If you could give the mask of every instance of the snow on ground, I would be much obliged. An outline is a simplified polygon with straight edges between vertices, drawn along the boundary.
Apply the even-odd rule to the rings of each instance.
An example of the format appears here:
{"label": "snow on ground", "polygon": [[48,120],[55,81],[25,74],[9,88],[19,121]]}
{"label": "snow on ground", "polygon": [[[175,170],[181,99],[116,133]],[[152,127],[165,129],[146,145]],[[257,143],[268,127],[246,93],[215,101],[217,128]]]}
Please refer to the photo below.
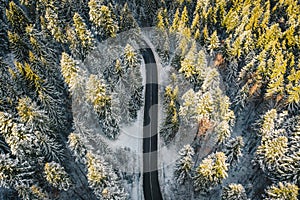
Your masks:
{"label": "snow on ground", "polygon": [[[142,161],[143,143],[143,124],[144,110],[144,106],[142,106],[138,113],[137,119],[133,123],[126,125],[120,125],[120,134],[117,140],[106,140],[106,142],[113,151],[112,158],[115,162],[114,166],[120,170],[123,173],[127,175],[127,177],[123,177],[126,190],[129,192],[130,199],[135,200],[140,200],[144,199],[143,194],[142,179],[143,159]],[[145,64],[142,59],[141,67],[141,71],[143,80],[144,90],[145,90],[146,79]]]}
{"label": "snow on ground", "polygon": [[[165,145],[161,138],[158,136],[158,170],[160,186],[162,193],[164,200],[179,199],[176,191],[176,184],[174,180],[174,174],[175,163],[178,158],[178,152],[184,145],[192,143],[195,131],[196,131],[196,126],[188,130],[180,129],[178,134],[174,141],[168,145]],[[142,36],[152,50],[157,64],[158,70],[158,75],[159,93],[158,118],[159,126],[163,121],[163,96],[164,91],[163,90],[166,85],[167,87],[169,76],[170,66],[162,66],[161,57],[157,54],[156,49],[150,40],[151,36],[158,34],[155,31],[151,32],[146,32],[148,33]]]}

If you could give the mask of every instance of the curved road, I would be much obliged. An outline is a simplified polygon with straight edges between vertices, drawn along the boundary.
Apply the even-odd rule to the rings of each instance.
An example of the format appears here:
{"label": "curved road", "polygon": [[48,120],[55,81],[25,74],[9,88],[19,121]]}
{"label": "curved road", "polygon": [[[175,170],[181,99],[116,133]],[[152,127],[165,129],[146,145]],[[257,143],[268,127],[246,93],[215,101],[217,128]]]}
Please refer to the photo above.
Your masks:
{"label": "curved road", "polygon": [[158,134],[158,106],[157,108],[158,100],[158,89],[157,68],[155,59],[151,48],[145,48],[142,55],[144,59],[146,66],[146,77],[145,100],[144,112],[143,135],[143,186],[144,196],[145,200],[162,200],[162,195],[160,189],[158,178],[157,163],[157,158],[158,156],[157,151],[158,147],[157,143],[158,137],[157,132]]}

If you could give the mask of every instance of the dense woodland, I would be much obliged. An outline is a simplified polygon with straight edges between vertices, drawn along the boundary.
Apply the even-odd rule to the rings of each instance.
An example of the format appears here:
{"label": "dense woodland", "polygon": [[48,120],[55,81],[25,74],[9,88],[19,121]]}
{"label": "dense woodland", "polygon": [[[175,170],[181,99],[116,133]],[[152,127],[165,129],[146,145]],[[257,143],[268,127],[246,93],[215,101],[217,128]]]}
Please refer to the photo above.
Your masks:
{"label": "dense woodland", "polygon": [[[196,199],[208,198],[218,189],[219,199],[238,200],[242,199],[295,200],[299,198],[300,176],[300,118],[299,114],[300,98],[300,3],[296,0],[175,0],[134,0],[126,2],[119,0],[64,0],[60,1],[46,0],[0,0],[0,174],[1,193],[4,199],[133,199],[124,188],[124,178],[115,166],[90,149],[83,138],[85,133],[74,125],[72,103],[80,100],[79,106],[92,110],[101,129],[101,135],[109,140],[118,140],[121,125],[134,123],[144,103],[142,79],[142,52],[129,43],[122,47],[118,56],[109,64],[98,66],[97,73],[92,73],[95,69],[84,66],[99,43],[132,29],[138,34],[145,27],[154,27],[156,32],[151,39],[161,59],[163,68],[169,66],[167,85],[162,88],[163,119],[160,123],[159,133],[165,145],[174,145],[177,136],[185,134],[193,135],[194,141],[180,149],[174,169],[175,188],[191,188]],[[246,155],[254,170],[246,174],[253,177],[253,187],[243,186],[243,179],[228,183],[226,179],[245,163],[239,161]],[[208,151],[202,152],[207,142],[211,144]],[[196,132],[191,132],[194,126],[198,128]],[[242,177],[244,172],[238,172]]]}

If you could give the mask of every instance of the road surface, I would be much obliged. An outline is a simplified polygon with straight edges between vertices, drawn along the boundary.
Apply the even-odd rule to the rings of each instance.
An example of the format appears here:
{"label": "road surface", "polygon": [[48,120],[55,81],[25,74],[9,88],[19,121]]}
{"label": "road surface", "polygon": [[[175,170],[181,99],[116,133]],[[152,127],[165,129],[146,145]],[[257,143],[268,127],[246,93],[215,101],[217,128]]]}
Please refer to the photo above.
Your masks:
{"label": "road surface", "polygon": [[143,145],[143,184],[144,196],[145,200],[162,200],[162,195],[160,189],[158,178],[157,163],[158,153],[157,155],[158,125],[158,106],[157,108],[158,100],[158,93],[157,66],[155,60],[154,55],[151,48],[145,48],[143,52],[143,56],[146,66],[146,77],[145,100],[144,112]]}

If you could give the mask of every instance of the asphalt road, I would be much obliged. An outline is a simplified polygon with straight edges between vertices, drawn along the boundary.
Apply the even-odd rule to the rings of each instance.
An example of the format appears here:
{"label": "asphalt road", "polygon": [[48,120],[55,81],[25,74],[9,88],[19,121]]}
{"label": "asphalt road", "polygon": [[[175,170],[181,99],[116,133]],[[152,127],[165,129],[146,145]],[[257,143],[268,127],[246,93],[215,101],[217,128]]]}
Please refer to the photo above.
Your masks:
{"label": "asphalt road", "polygon": [[143,145],[143,186],[144,196],[145,200],[162,200],[162,195],[160,189],[158,178],[157,163],[158,156],[157,151],[158,147],[157,143],[158,139],[158,106],[157,108],[158,100],[158,92],[157,67],[154,56],[153,52],[150,48],[146,48],[143,52],[143,56],[146,66],[146,77],[145,100],[144,112]]}

